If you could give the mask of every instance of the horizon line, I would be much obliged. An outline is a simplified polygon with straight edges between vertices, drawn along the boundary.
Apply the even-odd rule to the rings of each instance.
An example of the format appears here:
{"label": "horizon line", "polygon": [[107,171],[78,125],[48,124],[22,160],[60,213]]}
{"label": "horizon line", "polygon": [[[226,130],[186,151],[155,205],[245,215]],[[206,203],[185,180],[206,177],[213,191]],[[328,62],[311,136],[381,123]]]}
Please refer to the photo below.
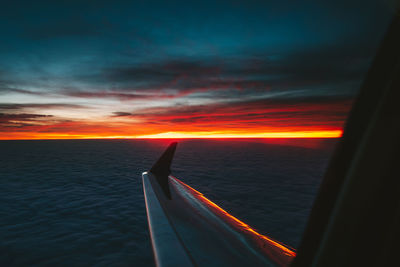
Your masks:
{"label": "horizon line", "polygon": [[96,135],[92,134],[62,134],[58,133],[52,134],[41,133],[31,134],[11,135],[3,137],[0,136],[0,140],[75,140],[100,139],[181,139],[294,139],[339,138],[343,135],[343,130],[326,130],[324,131],[303,131],[281,132],[253,133],[241,133],[207,132],[168,132],[136,136],[126,135],[111,135],[101,136],[101,133]]}

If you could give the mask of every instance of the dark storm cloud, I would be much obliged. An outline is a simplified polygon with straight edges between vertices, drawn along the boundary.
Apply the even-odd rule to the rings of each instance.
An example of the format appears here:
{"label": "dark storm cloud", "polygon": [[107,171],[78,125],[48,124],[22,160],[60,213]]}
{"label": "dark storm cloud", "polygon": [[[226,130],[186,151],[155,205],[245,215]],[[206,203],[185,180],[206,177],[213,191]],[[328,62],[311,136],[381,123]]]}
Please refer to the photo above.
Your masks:
{"label": "dark storm cloud", "polygon": [[32,126],[36,125],[37,120],[44,119],[52,118],[54,116],[50,115],[34,114],[24,113],[12,114],[4,113],[0,113],[0,127],[14,127],[19,128]]}
{"label": "dark storm cloud", "polygon": [[120,81],[124,82],[127,81],[148,80],[155,79],[162,82],[171,81],[181,76],[190,78],[195,77],[207,77],[215,75],[220,72],[220,67],[208,62],[204,60],[199,61],[183,59],[174,59],[174,60],[152,64],[143,64],[139,66],[116,67],[105,69],[103,74],[111,81]]}
{"label": "dark storm cloud", "polygon": [[178,60],[166,61],[155,64],[150,64],[138,66],[116,67],[103,70],[102,76],[106,78],[108,82],[113,83],[120,84],[122,88],[130,89],[134,88],[141,89],[174,89],[183,91],[204,88],[215,89],[219,87],[225,87],[230,86],[234,79],[229,77],[225,77],[228,73],[230,69],[225,69],[225,66],[213,63],[214,59],[210,59],[210,63],[205,60],[193,61],[182,60]]}
{"label": "dark storm cloud", "polygon": [[132,114],[133,113],[123,112],[113,112],[112,118],[113,117],[122,117],[131,116]]}
{"label": "dark storm cloud", "polygon": [[[368,67],[374,47],[362,46],[358,47],[351,44],[348,45],[320,47],[306,50],[301,50],[276,56],[268,55],[268,51],[256,53],[249,51],[236,59],[226,58],[209,58],[201,60],[189,60],[185,59],[160,62],[155,64],[145,64],[130,66],[122,66],[103,69],[98,75],[84,77],[83,80],[95,82],[101,81],[115,86],[114,90],[118,91],[124,90],[129,92],[69,92],[68,95],[84,97],[111,97],[124,99],[153,98],[144,94],[145,90],[155,90],[172,89],[177,90],[176,97],[184,96],[199,92],[227,89],[245,90],[250,96],[254,91],[265,90],[272,90],[281,91],[308,88],[325,88],[325,90],[334,90],[343,85],[347,85],[341,93],[347,89],[347,94],[354,94],[356,88],[349,85],[359,82]],[[173,97],[160,93],[154,97]]]}
{"label": "dark storm cloud", "polygon": [[47,117],[52,117],[52,115],[31,114],[22,113],[20,114],[14,114],[0,113],[0,120],[3,121],[5,120],[20,119],[26,120],[33,119]]}
{"label": "dark storm cloud", "polygon": [[[363,47],[355,47],[350,45],[337,47],[333,46],[322,47],[299,51],[282,55],[278,55],[276,59],[271,60],[266,56],[253,57],[240,66],[235,68],[230,71],[230,76],[247,77],[267,77],[264,81],[266,85],[274,89],[294,88],[303,86],[308,86],[312,88],[319,87],[332,87],[346,83],[360,81],[370,62],[373,49],[366,49]],[[354,88],[348,88],[350,93],[354,93]],[[254,82],[260,81],[256,78]]]}

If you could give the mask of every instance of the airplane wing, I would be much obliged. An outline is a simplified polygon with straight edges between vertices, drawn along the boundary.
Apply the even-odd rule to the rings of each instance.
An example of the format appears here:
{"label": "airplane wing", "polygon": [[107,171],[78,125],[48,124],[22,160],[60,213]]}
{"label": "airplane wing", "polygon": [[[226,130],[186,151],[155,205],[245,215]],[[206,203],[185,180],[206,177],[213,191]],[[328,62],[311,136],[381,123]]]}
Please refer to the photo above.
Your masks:
{"label": "airplane wing", "polygon": [[298,256],[286,246],[256,232],[250,227],[219,207],[197,191],[170,175],[170,166],[177,143],[172,143],[151,170],[143,174],[143,181],[149,225],[157,266],[288,266],[293,259],[292,267],[317,266],[399,266],[398,251],[400,207],[399,196],[399,151],[400,113],[398,101],[400,97],[400,17],[397,12],[372,64],[347,121],[342,139],[333,156],[323,180],[298,251]]}
{"label": "airplane wing", "polygon": [[233,216],[208,199],[202,194],[171,175],[170,167],[177,144],[173,142],[149,171],[143,173],[143,185],[148,221],[156,266],[288,266],[296,254],[293,250],[285,245],[257,232],[248,225]]}

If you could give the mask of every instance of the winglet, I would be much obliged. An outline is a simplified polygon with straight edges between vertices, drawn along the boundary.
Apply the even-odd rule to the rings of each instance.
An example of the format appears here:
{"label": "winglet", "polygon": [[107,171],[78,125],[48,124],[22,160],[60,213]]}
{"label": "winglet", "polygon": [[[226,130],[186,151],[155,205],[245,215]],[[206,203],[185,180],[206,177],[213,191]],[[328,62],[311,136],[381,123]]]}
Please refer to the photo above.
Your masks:
{"label": "winglet", "polygon": [[151,173],[155,175],[157,181],[167,197],[171,200],[171,194],[169,189],[168,178],[168,177],[171,173],[170,166],[171,168],[172,159],[173,159],[177,144],[177,142],[172,142],[168,147],[155,164],[154,164],[150,170]]}

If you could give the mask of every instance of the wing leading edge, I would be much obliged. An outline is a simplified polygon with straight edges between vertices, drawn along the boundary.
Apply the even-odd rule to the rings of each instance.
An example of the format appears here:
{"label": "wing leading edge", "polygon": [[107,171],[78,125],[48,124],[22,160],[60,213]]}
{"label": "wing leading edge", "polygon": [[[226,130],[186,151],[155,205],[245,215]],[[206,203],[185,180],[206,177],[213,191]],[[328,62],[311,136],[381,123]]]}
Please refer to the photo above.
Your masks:
{"label": "wing leading edge", "polygon": [[258,233],[248,225],[233,216],[208,199],[202,194],[171,175],[170,167],[177,143],[172,143],[148,173],[143,173],[143,185],[149,226],[154,255],[157,266],[288,266],[295,256],[295,252],[286,246],[268,237]]}

